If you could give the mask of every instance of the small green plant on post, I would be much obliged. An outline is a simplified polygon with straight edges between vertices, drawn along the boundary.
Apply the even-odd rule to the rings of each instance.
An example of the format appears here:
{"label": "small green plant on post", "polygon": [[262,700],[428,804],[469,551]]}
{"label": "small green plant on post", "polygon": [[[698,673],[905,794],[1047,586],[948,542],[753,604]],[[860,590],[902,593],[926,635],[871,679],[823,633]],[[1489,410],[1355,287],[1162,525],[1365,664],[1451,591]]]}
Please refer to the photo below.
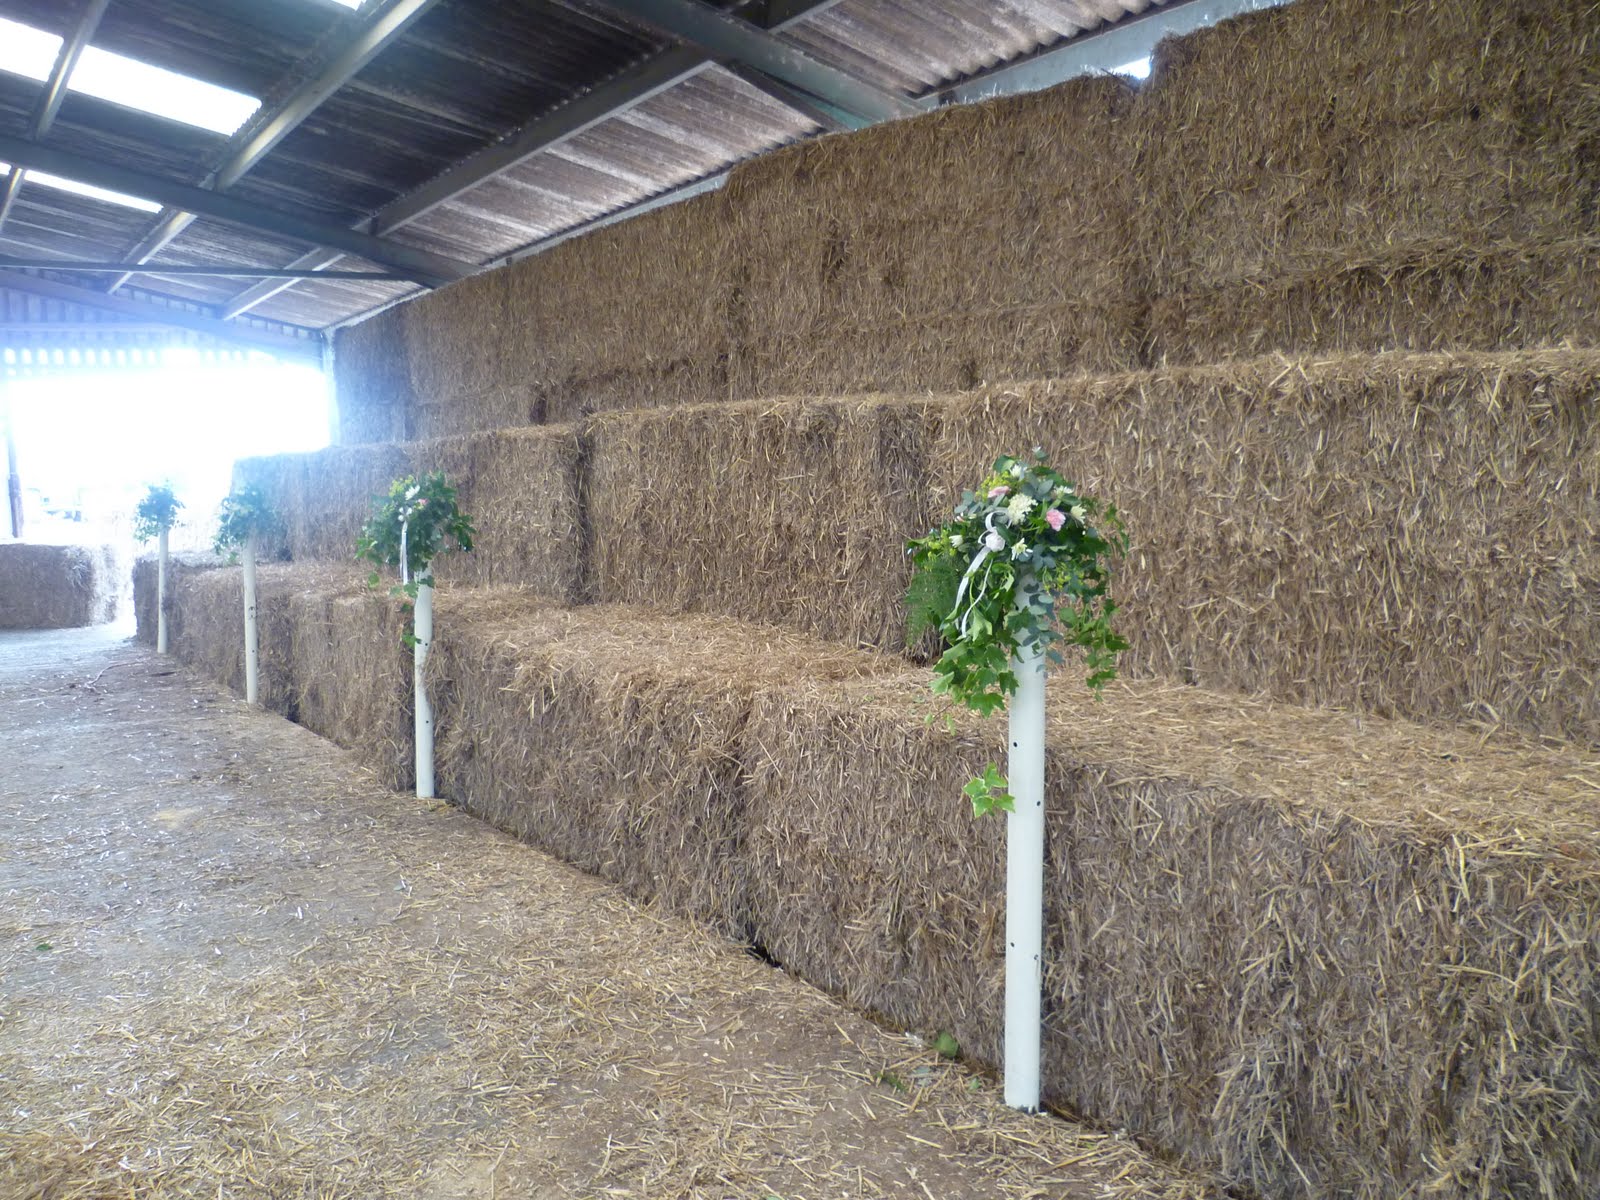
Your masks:
{"label": "small green plant on post", "polygon": [[[414,693],[416,773],[416,794],[420,799],[434,796],[433,719],[425,682],[425,664],[433,633],[432,563],[437,556],[452,547],[471,552],[475,531],[469,518],[458,509],[455,491],[437,470],[417,478],[409,476],[394,481],[387,496],[376,499],[374,510],[358,538],[357,557],[381,568],[399,568],[402,582],[394,591],[406,597],[412,609],[412,629],[404,639],[414,650]],[[377,570],[369,578],[369,586],[377,587],[381,579]]]}
{"label": "small green plant on post", "polygon": [[907,596],[909,639],[936,628],[948,645],[933,670],[932,690],[987,716],[1010,703],[1008,771],[1003,777],[992,763],[964,788],[977,817],[998,809],[1007,811],[1006,993],[1004,1094],[1007,1105],[1032,1112],[1039,1108],[1043,924],[1045,710],[1046,661],[1061,663],[1060,642],[1086,650],[1089,688],[1098,694],[1115,676],[1116,655],[1128,645],[1110,626],[1116,607],[1107,592],[1112,561],[1126,552],[1126,535],[1114,507],[1084,495],[1035,449],[1030,462],[1004,454],[977,490],[964,493],[951,522],[907,544],[916,571]]}
{"label": "small green plant on post", "polygon": [[251,706],[259,703],[257,596],[256,570],[261,538],[277,528],[278,522],[264,491],[259,486],[247,485],[236,489],[222,501],[219,511],[219,522],[214,544],[216,551],[242,563],[246,700]]}
{"label": "small green plant on post", "polygon": [[168,650],[168,627],[166,598],[168,588],[169,534],[177,522],[177,514],[184,506],[176,497],[172,486],[165,484],[151,484],[135,509],[133,531],[140,543],[154,539],[158,541],[157,562],[157,651],[165,654]]}

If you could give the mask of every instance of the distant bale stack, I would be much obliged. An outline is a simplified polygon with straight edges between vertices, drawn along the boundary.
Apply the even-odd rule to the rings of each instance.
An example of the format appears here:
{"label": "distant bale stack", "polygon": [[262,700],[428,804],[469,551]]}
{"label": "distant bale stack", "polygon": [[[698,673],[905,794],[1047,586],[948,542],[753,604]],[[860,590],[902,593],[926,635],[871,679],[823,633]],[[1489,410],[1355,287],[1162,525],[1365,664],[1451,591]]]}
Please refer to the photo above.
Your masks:
{"label": "distant bale stack", "polygon": [[[155,554],[144,554],[136,559],[132,570],[133,596],[137,640],[152,647],[156,646],[158,629],[157,610],[158,578],[158,563]],[[168,619],[169,645],[175,645],[179,626],[183,618],[183,608],[174,602],[180,576],[190,573],[215,569],[224,564],[214,553],[182,553],[169,555],[169,588]]]}
{"label": "distant bale stack", "polygon": [[1595,203],[1600,155],[1600,55],[1587,52],[1600,38],[1600,9],[1566,0],[1402,0],[1303,0],[1163,42],[1126,127],[1126,168],[1137,180],[1138,259],[1154,290],[1149,341],[1154,358],[1191,362],[1277,350],[1499,348],[1600,340],[1600,212]]}
{"label": "distant bale stack", "polygon": [[733,286],[734,396],[967,388],[995,378],[1134,366],[1140,349],[1144,283],[1131,256],[1136,182],[1120,152],[1119,121],[1130,105],[1131,89],[1120,77],[1078,79],[1043,94],[1012,97],[809,142],[770,155],[736,170],[725,189],[737,228],[738,274]]}
{"label": "distant bale stack", "polygon": [[0,630],[75,628],[113,620],[117,599],[117,582],[113,577],[117,557],[109,546],[93,547],[0,542]]}
{"label": "distant bale stack", "polygon": [[335,345],[334,370],[339,443],[350,444],[407,440],[414,437],[416,396],[411,385],[407,332],[403,310],[393,309],[339,332]]}
{"label": "distant bale stack", "polygon": [[696,406],[606,415],[590,422],[584,489],[590,596],[599,601],[646,604],[660,609],[715,612],[755,621],[779,623],[848,644],[899,648],[905,630],[900,601],[910,574],[902,542],[928,522],[928,458],[937,432],[938,404],[916,399],[868,397],[841,401],[803,400]]}

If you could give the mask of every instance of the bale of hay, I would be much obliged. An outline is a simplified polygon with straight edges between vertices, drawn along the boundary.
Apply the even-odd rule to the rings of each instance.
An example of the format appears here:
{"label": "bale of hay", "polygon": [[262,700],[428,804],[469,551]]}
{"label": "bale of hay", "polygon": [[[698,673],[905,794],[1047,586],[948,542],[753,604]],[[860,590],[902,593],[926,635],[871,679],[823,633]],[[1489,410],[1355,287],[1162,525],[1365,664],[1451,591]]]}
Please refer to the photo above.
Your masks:
{"label": "bale of hay", "polygon": [[1068,474],[1125,510],[1134,550],[1112,589],[1124,607],[1118,621],[1133,645],[1124,662],[1135,673],[1428,720],[1487,722],[1600,746],[1600,564],[1593,531],[1600,527],[1600,352],[1552,351],[1520,354],[1277,359],[1000,387],[952,400],[944,409],[934,471],[942,509],[1002,451],[1041,444]]}
{"label": "bale of hay", "polygon": [[412,436],[411,425],[416,398],[412,390],[403,310],[392,309],[341,331],[335,340],[334,373],[339,444],[357,444],[405,439]]}
{"label": "bale of hay", "polygon": [[[157,640],[158,561],[155,554],[137,556],[132,569],[132,597],[136,626],[136,640],[154,648]],[[170,644],[177,637],[177,625],[183,614],[175,599],[178,579],[183,574],[214,569],[225,564],[222,559],[211,553],[177,553],[169,555],[169,592],[168,611]]]}
{"label": "bale of hay", "polygon": [[[402,640],[410,627],[408,607],[383,588],[368,588],[360,573],[347,568],[324,570],[274,568],[274,577],[285,581],[287,639],[283,646],[290,682],[288,702],[277,711],[340,745],[354,750],[388,787],[403,790],[415,786],[413,726],[413,653]],[[442,621],[450,606],[442,594],[438,604]]]}
{"label": "bale of hay", "polygon": [[[530,408],[546,421],[559,422],[607,409],[727,398],[726,315],[731,244],[723,197],[715,193],[663,208],[566,243],[505,268],[507,317],[497,369],[500,388],[531,389]],[[458,331],[477,343],[471,327]]]}
{"label": "bale of hay", "polygon": [[0,544],[0,630],[77,628],[101,623],[114,619],[118,589],[114,573],[115,555],[109,546],[51,545],[10,542]]}
{"label": "bale of hay", "polygon": [[641,621],[639,609],[610,607],[563,611],[531,607],[526,596],[493,592],[458,601],[439,643],[440,788],[469,811],[584,868],[624,885],[636,895],[694,915],[739,939],[750,935],[741,847],[747,832],[740,778],[739,740],[754,689],[781,685],[850,657],[846,651],[821,651],[793,635],[773,630],[752,631],[724,620],[686,617],[670,624]]}
{"label": "bale of hay", "polygon": [[[1600,1040],[1590,1017],[1600,986],[1596,764],[1593,759],[1163,684],[1118,684],[1098,703],[1070,685],[1053,687],[1047,808],[1046,1095],[1106,1125],[1126,1128],[1256,1194],[1307,1198],[1591,1194],[1600,1183],[1600,1128],[1589,1100],[1600,1085]],[[999,727],[961,719],[953,732],[920,719],[925,679],[908,676],[762,694],[748,723],[749,815],[746,861],[754,928],[784,964],[913,1029],[949,1029],[980,1060],[999,1061],[1003,941],[1001,845],[997,829],[957,814],[959,780],[1000,751]]]}
{"label": "bale of hay", "polygon": [[926,400],[868,397],[843,401],[804,400],[697,406],[603,415],[589,422],[583,487],[589,576],[587,594],[594,599],[780,623],[846,643],[896,647],[903,641],[904,620],[899,606],[909,574],[902,543],[928,521],[927,457],[937,430],[937,407]]}
{"label": "bale of hay", "polygon": [[[1592,5],[1545,0],[1376,3],[1372,0],[1313,0],[1241,17],[1162,44],[1124,130],[1129,169],[1137,179],[1137,252],[1159,302],[1190,308],[1189,296],[1222,290],[1246,307],[1237,315],[1221,301],[1189,323],[1162,322],[1155,351],[1178,361],[1206,361],[1241,341],[1265,351],[1360,345],[1365,348],[1481,348],[1596,336],[1592,308],[1560,301],[1493,321],[1495,306],[1508,310],[1562,282],[1593,298],[1594,284],[1563,268],[1557,243],[1597,234],[1593,157],[1600,143],[1600,63],[1576,49],[1600,38],[1600,17]],[[1378,288],[1352,292],[1348,273],[1375,270],[1406,287],[1405,303],[1386,303]],[[1271,322],[1272,309],[1291,297],[1294,310]],[[1471,298],[1460,312],[1454,289]]]}
{"label": "bale of hay", "polygon": [[577,595],[583,563],[578,494],[579,435],[572,427],[543,427],[492,431],[407,444],[377,444],[240,460],[235,467],[236,482],[262,487],[282,521],[282,530],[263,545],[263,555],[301,561],[354,562],[357,538],[377,498],[386,495],[393,480],[440,469],[458,492],[458,503],[481,531],[471,555],[444,555],[437,564],[440,581],[519,584],[562,599]]}
{"label": "bale of hay", "polygon": [[734,299],[734,396],[963,388],[1000,377],[1128,367],[1138,360],[1143,283],[1131,258],[1133,181],[1117,150],[1119,121],[1132,91],[1119,77],[1077,79],[1045,93],[1011,97],[793,146],[736,169],[725,190],[736,220],[739,257]]}

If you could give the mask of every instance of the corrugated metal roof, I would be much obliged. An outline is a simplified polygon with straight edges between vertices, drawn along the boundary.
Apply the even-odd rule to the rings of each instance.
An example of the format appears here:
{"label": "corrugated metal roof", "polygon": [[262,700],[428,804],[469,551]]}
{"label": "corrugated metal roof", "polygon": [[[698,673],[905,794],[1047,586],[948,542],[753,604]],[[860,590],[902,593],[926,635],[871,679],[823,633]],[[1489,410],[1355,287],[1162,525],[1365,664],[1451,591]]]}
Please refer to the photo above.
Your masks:
{"label": "corrugated metal roof", "polygon": [[[711,64],[653,27],[619,15],[599,0],[437,0],[293,128],[228,191],[242,200],[342,227],[370,229],[377,215],[401,208],[403,220],[377,234],[472,264],[485,263],[823,129],[824,111],[754,73]],[[774,37],[887,93],[914,98],[1145,8],[1151,0],[719,0]],[[263,122],[395,0],[372,0],[358,13],[321,0],[112,0],[92,44],[263,98]],[[238,141],[71,93],[41,143],[165,179],[198,185],[225,160]],[[56,255],[84,261],[122,261],[156,224],[149,214],[27,183],[0,231],[0,254],[34,258]],[[250,280],[160,274],[161,265],[300,264],[315,248],[305,241],[202,217],[162,248],[131,284],[220,315]],[[309,280],[259,301],[254,314],[315,329],[334,324],[416,290],[404,282]],[[591,94],[618,95],[674,55],[687,67],[634,97],[627,107],[560,132],[556,143],[521,154],[525,127],[564,119],[565,107]],[[81,0],[0,0],[0,15],[67,37],[82,10]],[[0,72],[0,133],[27,137],[41,85]],[[404,209],[418,189],[512,143],[520,149],[488,176],[472,175],[415,214]],[[106,287],[111,277],[59,276],[82,288]]]}

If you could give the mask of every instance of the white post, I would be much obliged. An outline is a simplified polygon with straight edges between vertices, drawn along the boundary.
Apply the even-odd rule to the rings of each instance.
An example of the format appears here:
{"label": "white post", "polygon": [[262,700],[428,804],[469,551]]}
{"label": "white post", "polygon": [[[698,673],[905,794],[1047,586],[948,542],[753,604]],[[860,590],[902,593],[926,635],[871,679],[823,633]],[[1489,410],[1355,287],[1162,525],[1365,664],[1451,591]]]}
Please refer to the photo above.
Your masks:
{"label": "white post", "polygon": [[1046,662],[1036,645],[1020,653],[1014,664],[1020,687],[1010,701],[1008,787],[1016,806],[1007,819],[1006,1016],[1004,1040],[1004,1100],[1008,1106],[1036,1113],[1040,1108],[1044,831],[1045,690]]}
{"label": "white post", "polygon": [[432,798],[434,794],[434,737],[433,716],[426,688],[425,665],[433,633],[433,589],[430,568],[417,575],[418,590],[414,605],[414,683],[416,795],[420,798]]}
{"label": "white post", "polygon": [[246,701],[252,706],[258,704],[258,660],[257,591],[256,569],[257,549],[257,535],[253,530],[246,539],[242,550]]}
{"label": "white post", "polygon": [[156,648],[159,653],[168,653],[167,593],[168,565],[168,530],[162,528],[158,537],[158,551],[157,639]]}

